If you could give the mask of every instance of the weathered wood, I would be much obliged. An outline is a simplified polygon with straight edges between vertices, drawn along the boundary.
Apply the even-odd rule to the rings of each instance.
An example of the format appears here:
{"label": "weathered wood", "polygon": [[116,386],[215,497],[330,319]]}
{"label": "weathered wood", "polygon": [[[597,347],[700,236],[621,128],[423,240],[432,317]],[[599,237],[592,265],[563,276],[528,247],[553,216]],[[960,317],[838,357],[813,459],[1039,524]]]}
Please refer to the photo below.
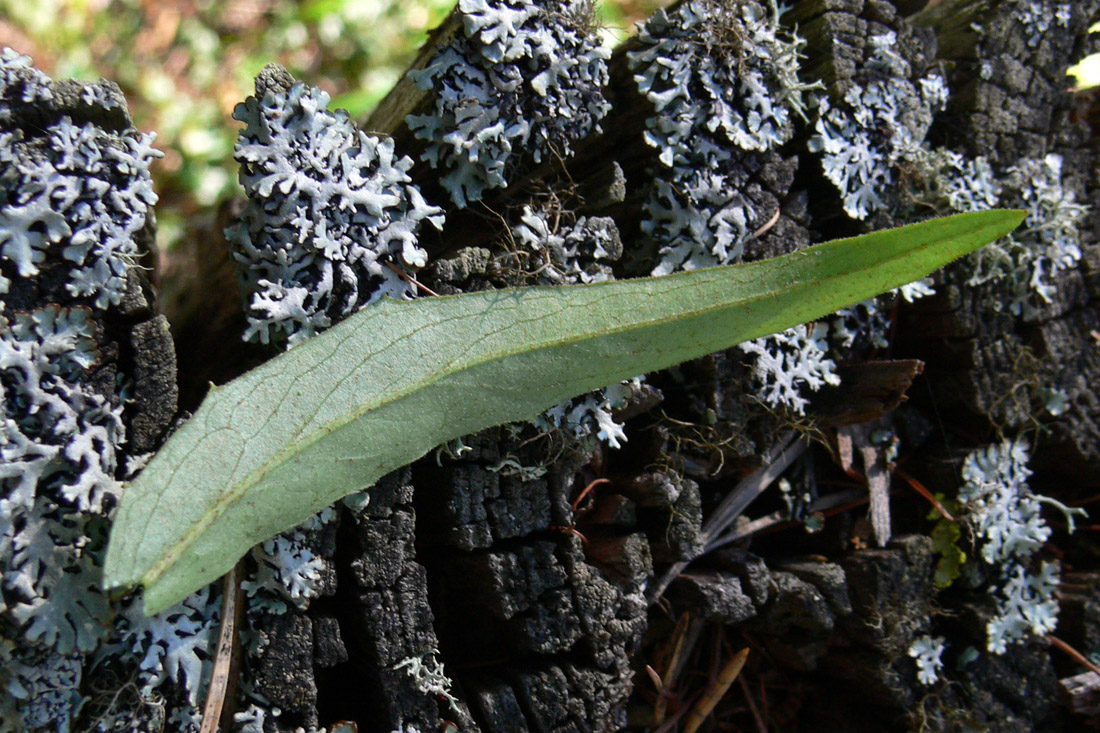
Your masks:
{"label": "weathered wood", "polygon": [[1100,715],[1100,675],[1095,672],[1089,671],[1071,677],[1063,678],[1059,682],[1063,696],[1067,699],[1067,703],[1072,712],[1078,715],[1093,717]]}
{"label": "weathered wood", "polygon": [[[621,682],[606,686],[627,668],[645,619],[639,587],[651,573],[648,545],[640,535],[624,535],[581,514],[574,520],[569,495],[574,473],[586,458],[574,455],[565,463],[552,464],[544,478],[530,479],[504,473],[532,463],[541,448],[517,446],[516,442],[477,436],[471,452],[458,459],[443,459],[443,466],[423,465],[418,484],[431,487],[419,508],[429,541],[419,554],[437,585],[436,594],[446,611],[438,627],[441,643],[451,659],[463,659],[455,675],[481,720],[499,720],[514,699],[522,702],[526,723],[531,729],[568,719],[578,723],[616,717],[629,688]],[[564,683],[553,695],[543,682],[546,674],[565,680],[600,678],[600,685]],[[544,666],[566,654],[576,663],[562,668]],[[572,533],[573,528],[589,537],[586,544]]]}
{"label": "weathered wood", "polygon": [[[903,315],[904,353],[925,357],[937,405],[949,415],[984,422],[986,429],[1013,430],[1041,422],[1049,435],[1036,461],[1057,473],[1076,474],[1100,461],[1100,414],[1091,385],[1100,375],[1096,350],[1082,347],[1100,323],[1100,304],[1087,284],[1094,269],[1094,237],[1085,221],[1081,262],[1051,277],[1054,287],[1049,304],[1036,297],[1020,318],[998,308],[1013,296],[997,283],[976,287],[954,285]],[[938,4],[913,17],[914,21],[935,29],[940,39],[941,58],[946,59],[952,93],[941,137],[954,148],[985,156],[1003,171],[1025,159],[1038,159],[1055,152],[1063,158],[1062,187],[1079,202],[1090,201],[1096,184],[1090,182],[1098,151],[1087,127],[1073,119],[1073,102],[1063,72],[1081,53],[1085,27],[1100,9],[1096,2],[1067,4],[1064,24],[1061,16],[1021,22],[1022,3],[962,0]],[[1053,416],[1045,408],[1052,390],[1063,390],[1070,408],[1064,415]],[[955,282],[967,280],[966,264],[957,264],[952,271]],[[1041,34],[1033,24],[1042,21],[1052,30]]]}
{"label": "weathered wood", "polygon": [[733,624],[743,622],[757,615],[757,609],[749,596],[742,591],[740,580],[732,574],[719,572],[689,572],[678,576],[670,585],[666,597],[678,608],[689,609],[694,614],[706,619],[717,618],[724,623]]}
{"label": "weathered wood", "polygon": [[813,415],[826,425],[835,427],[865,423],[883,417],[895,409],[904,401],[914,379],[923,372],[923,363],[916,360],[897,360],[893,361],[870,361],[838,367],[842,387],[826,386],[814,394],[811,399]]}
{"label": "weathered wood", "polygon": [[264,633],[269,637],[269,643],[256,662],[251,665],[251,674],[257,687],[271,704],[284,712],[280,719],[284,725],[315,726],[319,724],[316,709],[318,691],[313,670],[313,632],[311,619],[306,615],[288,614],[275,616],[264,624]]}
{"label": "weathered wood", "polygon": [[[1068,4],[1068,25],[1053,17],[1051,6],[1031,4],[1036,12],[1028,12],[1028,3],[1021,0],[950,0],[937,4],[914,16],[912,22],[935,30],[939,41],[939,58],[952,62],[948,69],[952,94],[948,109],[956,142],[969,152],[995,158],[1007,165],[1026,157],[1040,157],[1050,152],[1059,119],[1072,104],[1064,69],[1075,62],[1088,25],[1098,8],[1092,0]],[[1036,24],[1044,23],[1049,32],[1040,29]]]}
{"label": "weathered wood", "polygon": [[935,41],[929,34],[917,32],[903,19],[898,17],[895,7],[891,3],[880,0],[805,0],[796,4],[782,19],[784,24],[795,28],[808,42],[808,54],[800,70],[807,78],[821,80],[835,99],[840,99],[867,73],[866,65],[869,55],[869,38],[893,33],[898,39],[900,52],[913,66],[914,77],[923,74],[934,53]]}
{"label": "weathered wood", "polygon": [[[1034,644],[965,664],[962,644],[984,649],[990,597],[972,589],[989,580],[976,561],[952,591],[936,596],[928,538],[902,535],[883,549],[865,550],[864,492],[831,466],[826,451],[810,448],[801,474],[792,475],[798,507],[767,494],[725,539],[740,544],[705,552],[704,520],[790,424],[816,437],[853,424],[861,433],[900,404],[926,360],[928,370],[898,426],[903,454],[932,491],[953,495],[962,448],[1000,429],[1013,433],[1041,422],[1044,432],[1032,465],[1057,499],[1084,498],[1100,458],[1100,402],[1093,388],[1100,370],[1100,285],[1100,211],[1086,218],[1081,266],[1058,276],[1053,302],[1021,316],[991,308],[999,289],[938,282],[939,294],[899,308],[893,347],[860,348],[836,368],[843,384],[814,394],[804,419],[761,407],[744,351],[734,349],[649,378],[612,417],[628,425],[629,443],[615,452],[562,430],[539,436],[531,426],[492,430],[446,448],[376,486],[367,509],[346,507],[302,544],[320,566],[309,607],[250,613],[249,635],[260,640],[243,668],[252,692],[283,714],[264,723],[269,732],[355,720],[363,730],[441,729],[450,719],[466,730],[614,730],[623,727],[628,698],[645,705],[653,680],[631,680],[671,618],[685,612],[678,653],[661,659],[663,723],[680,714],[728,648],[751,644],[747,697],[791,689],[797,705],[770,705],[771,722],[809,730],[985,724],[1009,729],[1059,725],[1054,670],[1046,651]],[[870,38],[895,32],[912,83],[933,68],[937,39],[953,93],[932,141],[1010,165],[1021,156],[1063,155],[1065,184],[1084,202],[1100,195],[1100,154],[1092,128],[1073,116],[1059,66],[1082,49],[1083,26],[1100,9],[1096,0],[1074,6],[1070,31],[1031,45],[1017,18],[1018,1],[947,0],[905,20],[923,2],[808,0],[797,3],[781,22],[810,39],[802,81],[822,78],[831,103],[882,73],[869,65]],[[450,211],[442,234],[423,233],[430,264],[416,278],[439,293],[648,273],[665,241],[641,233],[647,204],[666,168],[644,136],[659,113],[638,90],[627,54],[644,48],[636,39],[621,47],[610,61],[609,113],[601,134],[576,143],[573,159],[521,160],[508,169],[509,186],[486,193],[482,206]],[[901,213],[888,208],[863,224],[846,219],[816,157],[802,149],[816,121],[811,117],[792,141],[769,152],[732,150],[725,172],[753,211],[742,257],[750,260],[794,250],[816,238],[881,226]],[[134,401],[124,411],[132,453],[151,451],[174,416],[176,395],[168,330],[134,277],[122,303],[104,319],[94,384],[115,405],[120,374],[132,376]],[[241,349],[237,288],[220,232],[231,216],[229,206],[195,244],[200,298],[168,304],[189,382],[182,385],[184,405],[194,405],[209,379],[220,381],[267,354]],[[420,155],[425,145],[408,129],[407,114],[431,111],[432,96],[404,77],[366,124],[369,130],[394,136],[398,154]],[[80,107],[70,84],[63,103],[15,110],[14,125],[53,124],[63,112],[117,131],[130,126],[117,110]],[[922,634],[950,633],[948,684],[930,689],[918,682],[909,649]],[[1082,649],[1094,646],[1100,623],[1095,599],[1066,580],[1062,599],[1064,629]],[[67,297],[53,252],[40,278],[14,281],[3,314]],[[744,65],[742,28],[724,15],[693,40],[709,49],[704,64]],[[901,533],[918,527],[928,507],[893,487],[893,525]],[[457,10],[432,37],[412,66],[424,70],[463,29]],[[695,563],[670,583],[664,605],[647,612],[642,590],[655,588],[653,562],[679,568]],[[864,440],[864,464],[875,467],[879,516],[885,505],[886,453]],[[1056,419],[1039,410],[1048,384],[1065,387],[1073,410]],[[432,666],[433,654],[444,663],[453,702],[410,672]],[[525,215],[541,216],[551,235],[535,243],[517,241]],[[421,162],[412,174],[437,199],[439,173]],[[1093,551],[1087,540],[1060,546],[1072,566]],[[122,690],[128,670],[108,661],[96,669]],[[275,71],[257,89],[285,91],[293,80]],[[1081,688],[1063,683],[1076,707],[1094,712]],[[567,262],[559,239],[572,234],[582,254]],[[729,720],[748,719],[744,702],[727,700]],[[705,4],[714,11],[765,6],[730,1]],[[148,729],[166,725],[149,713]]]}
{"label": "weathered wood", "polygon": [[690,560],[699,554],[703,548],[702,525],[702,509],[699,486],[695,481],[683,477],[673,470],[663,472],[643,473],[617,479],[616,487],[638,505],[637,525],[646,529],[654,559],[660,562],[673,562]]}

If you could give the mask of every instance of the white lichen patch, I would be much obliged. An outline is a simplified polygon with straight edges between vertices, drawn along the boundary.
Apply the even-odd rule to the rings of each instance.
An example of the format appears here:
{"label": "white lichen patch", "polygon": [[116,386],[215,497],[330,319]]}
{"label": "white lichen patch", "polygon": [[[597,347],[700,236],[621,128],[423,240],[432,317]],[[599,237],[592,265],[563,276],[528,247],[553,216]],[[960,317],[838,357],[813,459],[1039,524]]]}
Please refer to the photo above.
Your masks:
{"label": "white lichen patch", "polygon": [[1027,30],[1027,42],[1030,48],[1038,48],[1044,38],[1056,28],[1068,28],[1073,18],[1073,8],[1071,3],[1065,2],[1054,2],[1050,0],[1028,0],[1020,4],[1018,20]]}
{"label": "white lichen patch", "polygon": [[837,365],[855,354],[888,348],[892,322],[891,312],[899,297],[908,301],[930,294],[933,289],[924,281],[917,281],[886,295],[875,298],[841,309],[823,321],[798,327],[741,344],[739,348],[745,353],[760,399],[770,407],[788,409],[798,414],[804,414],[809,402],[808,394],[823,387],[840,385],[840,377],[836,371]]}
{"label": "white lichen patch", "polygon": [[798,79],[800,51],[805,42],[796,37],[784,38],[780,32],[778,9],[773,2],[769,12],[756,3],[723,3],[710,0],[693,0],[670,11],[658,10],[639,32],[638,40],[644,48],[631,54],[629,59],[639,91],[651,101],[657,115],[648,121],[647,141],[661,152],[661,162],[668,166],[685,163],[702,152],[696,134],[704,131],[707,137],[741,150],[767,151],[784,143],[793,135],[792,114],[804,114],[803,92],[810,88]]}
{"label": "white lichen patch", "polygon": [[1082,257],[1080,228],[1089,208],[1077,202],[1075,192],[1064,185],[1062,174],[1063,158],[1052,153],[1041,160],[1023,159],[1006,170],[998,204],[1007,208],[1024,208],[1028,213],[1022,227],[1005,238],[970,255],[971,273],[966,284],[979,285],[996,281],[1004,283],[1012,293],[1006,307],[1014,314],[1029,313],[1035,310],[1038,302],[1052,303],[1056,287],[1053,280],[1060,272],[1076,267]]}
{"label": "white lichen patch", "polygon": [[27,654],[19,654],[5,659],[0,655],[10,679],[4,693],[10,697],[18,719],[9,721],[0,717],[0,730],[69,730],[82,696],[80,690],[83,658],[79,655],[67,656],[34,652]]}
{"label": "white lichen patch", "polygon": [[424,221],[442,226],[442,211],[427,204],[409,178],[410,158],[395,156],[392,139],[381,140],[357,130],[344,111],[327,111],[329,97],[322,90],[296,83],[285,91],[269,91],[260,98],[253,96],[235,108],[234,117],[246,124],[235,149],[248,202],[240,222],[228,230],[246,294],[249,326],[244,338],[266,343],[285,339],[288,348],[382,297],[407,298],[415,294],[415,287],[395,271],[415,271],[427,263],[426,253],[418,245],[417,232]]}
{"label": "white lichen patch", "polygon": [[810,150],[821,154],[824,174],[840,193],[845,211],[851,218],[863,220],[875,212],[897,208],[901,171],[915,166],[935,114],[945,108],[948,92],[944,78],[935,73],[913,80],[910,65],[896,50],[897,36],[892,33],[869,38],[873,51],[866,63],[868,78],[862,83],[852,85],[841,101],[821,97],[815,135],[810,139]]}
{"label": "white lichen patch", "polygon": [[394,665],[394,670],[404,669],[408,675],[412,677],[418,690],[424,693],[446,700],[451,707],[457,709],[459,702],[450,690],[454,683],[445,673],[443,664],[437,658],[438,651],[433,649],[421,655],[407,658]]}
{"label": "white lichen patch", "polygon": [[926,178],[935,192],[930,198],[941,197],[952,211],[961,212],[983,211],[995,208],[1000,200],[1002,188],[990,163],[984,156],[969,158],[950,150],[937,149],[926,156],[924,168],[929,172]]}
{"label": "white lichen patch", "polygon": [[754,2],[733,4],[695,0],[668,11],[658,10],[638,33],[642,49],[627,55],[638,89],[653,105],[654,114],[647,120],[646,142],[660,152],[641,230],[660,246],[661,260],[652,273],[658,275],[739,261],[745,243],[754,233],[751,223],[770,212],[758,212],[742,192],[748,181],[741,157],[744,153],[769,151],[789,140],[794,131],[793,116],[805,112],[804,93],[815,86],[801,83],[797,73],[803,40],[780,31],[777,6],[772,1],[767,9]]}
{"label": "white lichen patch", "polygon": [[1028,213],[1023,225],[1009,235],[974,252],[966,260],[964,284],[973,287],[996,283],[1002,292],[989,300],[997,311],[1005,309],[1016,315],[1027,315],[1036,311],[1039,305],[1052,302],[1056,292],[1055,279],[1060,273],[1078,267],[1082,256],[1082,235],[1080,229],[1089,207],[1077,201],[1076,192],[1064,182],[1062,156],[1052,153],[1040,159],[1024,158],[1000,173],[985,157],[969,158],[949,150],[938,149],[920,156],[917,164],[923,188],[918,197],[924,202],[952,212],[982,211],[997,207],[1023,209]]}
{"label": "white lichen patch", "polygon": [[[66,286],[75,297],[87,298],[100,309],[120,302],[125,289],[125,274],[138,254],[138,237],[151,219],[156,198],[148,165],[162,154],[151,146],[155,135],[128,130],[121,133],[107,133],[90,124],[77,125],[66,116],[33,139],[24,139],[21,130],[0,133],[0,223],[0,294],[7,293],[13,276],[27,278],[37,274],[50,249],[72,264]],[[10,117],[10,104],[23,104],[51,98],[50,79],[30,66],[30,60],[7,49],[0,56],[0,118]],[[112,93],[90,86],[84,91],[94,99],[115,97]]]}
{"label": "white lichen patch", "polygon": [[1072,532],[1073,518],[1081,510],[1071,510],[1052,499],[1032,494],[1027,482],[1032,473],[1027,467],[1030,452],[1022,438],[992,445],[968,454],[962,469],[963,486],[958,497],[966,506],[968,520],[980,541],[980,553],[985,562],[996,567],[999,575],[992,590],[996,606],[996,614],[987,624],[987,649],[996,654],[1003,654],[1010,644],[1022,642],[1029,636],[1041,636],[1054,630],[1059,608],[1053,593],[1058,585],[1058,562],[1040,562],[1036,573],[1033,558],[1050,536],[1051,530],[1040,514],[1042,504],[1049,504],[1064,512]]}
{"label": "white lichen patch", "polygon": [[148,696],[167,679],[174,680],[187,694],[187,702],[193,707],[197,706],[200,686],[203,680],[204,668],[212,656],[213,642],[220,616],[218,603],[212,602],[210,590],[208,585],[178,604],[152,617],[145,617],[140,604],[132,604],[125,614],[120,636],[121,643],[117,648],[107,647],[106,651],[110,656],[133,657],[137,659],[139,672],[138,680],[143,693]]}
{"label": "white lichen patch", "polygon": [[890,322],[888,316],[878,298],[873,298],[837,311],[829,320],[829,343],[831,347],[846,352],[859,348],[885,348],[889,346],[888,337]]}
{"label": "white lichen patch", "polygon": [[576,220],[560,212],[552,213],[546,209],[525,205],[518,223],[511,228],[512,239],[529,263],[524,274],[536,284],[555,285],[603,282],[614,278],[610,265],[622,255],[622,246],[613,222],[595,218],[580,217]]}
{"label": "white lichen patch", "polygon": [[1055,593],[1060,582],[1058,562],[1042,561],[1037,573],[1030,572],[1023,564],[1012,565],[998,590],[996,601],[997,614],[987,623],[987,649],[996,654],[1004,653],[1010,644],[1022,642],[1030,636],[1041,637],[1054,631],[1057,625],[1059,608]]}
{"label": "white lichen patch", "polygon": [[[100,590],[102,554],[111,513],[121,488],[119,459],[125,439],[120,407],[85,384],[98,364],[97,333],[90,309],[48,306],[30,313],[17,313],[13,323],[0,321],[0,404],[3,408],[0,436],[0,564],[3,570],[3,625],[16,644],[7,656],[6,694],[13,696],[21,723],[27,729],[69,730],[85,699],[78,691],[85,669],[107,660],[136,668],[141,692],[147,700],[162,694],[155,690],[170,680],[193,705],[199,689],[215,604],[207,604],[206,590],[179,607],[152,619],[143,619],[139,602],[112,606]],[[119,614],[128,621],[115,626]]]}
{"label": "white lichen patch", "polygon": [[510,172],[524,159],[538,163],[553,156],[568,157],[574,142],[599,129],[598,123],[611,108],[601,92],[608,82],[607,61],[610,52],[602,46],[592,24],[592,0],[547,0],[537,3],[512,0],[459,0],[464,33],[458,35],[423,69],[409,73],[419,88],[434,93],[434,105],[430,114],[409,116],[407,123],[416,136],[428,142],[422,158],[443,172],[440,182],[459,208],[481,199],[486,189],[507,187]]}
{"label": "white lichen patch", "polygon": [[296,528],[263,542],[252,550],[251,555],[256,564],[256,571],[240,585],[250,601],[248,610],[282,614],[287,611],[290,605],[303,610],[318,596],[318,585],[325,567],[325,562],[310,549],[309,537],[337,517],[333,507],[327,507]]}
{"label": "white lichen patch", "polygon": [[836,364],[827,354],[829,347],[827,339],[829,328],[825,323],[801,325],[783,332],[743,343],[738,347],[748,354],[755,381],[764,402],[773,407],[784,407],[802,415],[809,402],[801,390],[806,389],[815,391],[826,385],[837,385],[841,381],[835,370]]}
{"label": "white lichen patch", "polygon": [[1031,493],[1026,483],[1032,472],[1025,466],[1030,458],[1026,442],[1019,440],[993,445],[968,455],[962,469],[963,486],[958,497],[968,506],[970,520],[983,540],[981,554],[987,563],[1000,565],[1016,558],[1027,558],[1042,546],[1050,536],[1050,530],[1041,517],[1041,504]]}
{"label": "white lichen patch", "polygon": [[942,655],[946,647],[944,637],[933,637],[929,635],[924,635],[914,640],[908,649],[909,656],[913,657],[918,671],[918,680],[924,685],[933,685],[939,678],[939,674],[943,667]]}
{"label": "white lichen patch", "polygon": [[19,53],[13,49],[6,47],[0,50],[0,98],[6,100],[0,106],[0,122],[11,120],[14,104],[30,105],[39,102],[48,102],[54,99],[50,78],[33,67],[31,57]]}
{"label": "white lichen patch", "polygon": [[614,419],[613,411],[624,406],[633,389],[640,387],[644,377],[637,377],[573,399],[560,404],[548,410],[534,420],[535,426],[543,432],[562,430],[575,439],[584,439],[592,434],[612,448],[618,448],[628,439],[622,425]]}

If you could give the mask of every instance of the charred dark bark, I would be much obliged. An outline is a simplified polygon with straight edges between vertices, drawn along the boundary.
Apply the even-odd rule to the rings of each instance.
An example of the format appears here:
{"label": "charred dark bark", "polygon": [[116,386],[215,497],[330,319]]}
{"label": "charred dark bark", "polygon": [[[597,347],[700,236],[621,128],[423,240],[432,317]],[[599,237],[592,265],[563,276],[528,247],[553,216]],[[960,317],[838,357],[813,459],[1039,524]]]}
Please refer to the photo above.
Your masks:
{"label": "charred dark bark", "polygon": [[[1083,222],[1080,261],[1054,275],[1050,303],[1038,298],[1018,316],[1004,306],[1011,298],[1003,283],[984,286],[958,285],[903,314],[908,340],[902,350],[928,360],[930,382],[939,408],[967,423],[984,423],[986,429],[1004,432],[1041,424],[1044,467],[1066,476],[1094,475],[1100,459],[1100,426],[1093,388],[1100,366],[1091,335],[1100,325],[1100,308],[1092,282],[1096,265],[1095,238],[1086,234],[1096,218],[1094,206]],[[1054,154],[1062,160],[1062,186],[1081,203],[1095,201],[1096,141],[1086,121],[1076,119],[1074,98],[1066,92],[1065,68],[1086,52],[1084,29],[1100,10],[1095,3],[1074,3],[1061,32],[1037,35],[1034,27],[1022,21],[1025,2],[983,2],[945,2],[916,16],[913,20],[935,30],[940,39],[940,58],[946,61],[952,93],[944,122],[933,132],[936,138],[957,148],[988,157],[999,170]],[[1062,390],[1068,403],[1076,407],[1057,417],[1046,408],[1051,390]],[[957,264],[952,272],[965,281],[965,264]]]}

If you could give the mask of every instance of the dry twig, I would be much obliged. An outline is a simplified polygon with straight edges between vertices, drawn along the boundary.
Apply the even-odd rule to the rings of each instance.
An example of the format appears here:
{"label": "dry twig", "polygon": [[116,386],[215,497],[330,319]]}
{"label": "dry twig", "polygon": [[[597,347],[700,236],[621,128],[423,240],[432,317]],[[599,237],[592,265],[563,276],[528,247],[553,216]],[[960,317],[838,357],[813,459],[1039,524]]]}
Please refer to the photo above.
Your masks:
{"label": "dry twig", "polygon": [[731,685],[737,678],[747,659],[750,649],[746,647],[735,655],[722,669],[712,684],[694,706],[688,716],[683,729],[684,733],[695,733],[727,692]]}
{"label": "dry twig", "polygon": [[222,717],[225,700],[233,698],[232,691],[235,687],[239,657],[238,630],[243,609],[240,587],[240,583],[243,572],[242,562],[238,562],[223,578],[223,598],[221,619],[212,675],[204,708],[200,733],[217,733],[219,723]]}

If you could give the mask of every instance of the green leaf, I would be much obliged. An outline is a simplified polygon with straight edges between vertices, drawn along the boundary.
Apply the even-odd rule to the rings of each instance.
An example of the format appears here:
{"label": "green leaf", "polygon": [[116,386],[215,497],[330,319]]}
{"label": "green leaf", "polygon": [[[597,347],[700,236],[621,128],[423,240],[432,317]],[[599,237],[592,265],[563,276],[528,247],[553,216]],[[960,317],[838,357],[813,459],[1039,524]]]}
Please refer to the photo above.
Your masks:
{"label": "green leaf", "polygon": [[[948,519],[937,509],[932,509],[925,519],[936,522],[930,534],[933,544],[933,552],[938,558],[933,578],[935,585],[942,590],[948,588],[960,577],[963,565],[967,562],[968,557],[958,544],[963,537],[962,522],[956,519]],[[956,518],[963,513],[965,507],[957,500],[948,498],[941,493],[937,493],[934,498]]]}
{"label": "green leaf", "polygon": [[107,587],[145,585],[145,613],[157,613],[229,570],[252,546],[296,525],[343,496],[371,487],[381,476],[420,457],[443,442],[504,422],[526,420],[573,396],[803,323],[909,282],[1014,230],[1024,218],[1024,212],[990,211],[960,215],[819,245],[777,259],[652,278],[577,286],[521,288],[402,302],[383,300],[212,393],[122,494],[104,569]]}
{"label": "green leaf", "polygon": [[[1078,63],[1066,69],[1066,74],[1075,78],[1076,82],[1072,91],[1080,92],[1100,85],[1100,53],[1095,53],[1085,57]],[[1100,33],[1100,23],[1096,23],[1088,29],[1089,33]]]}

